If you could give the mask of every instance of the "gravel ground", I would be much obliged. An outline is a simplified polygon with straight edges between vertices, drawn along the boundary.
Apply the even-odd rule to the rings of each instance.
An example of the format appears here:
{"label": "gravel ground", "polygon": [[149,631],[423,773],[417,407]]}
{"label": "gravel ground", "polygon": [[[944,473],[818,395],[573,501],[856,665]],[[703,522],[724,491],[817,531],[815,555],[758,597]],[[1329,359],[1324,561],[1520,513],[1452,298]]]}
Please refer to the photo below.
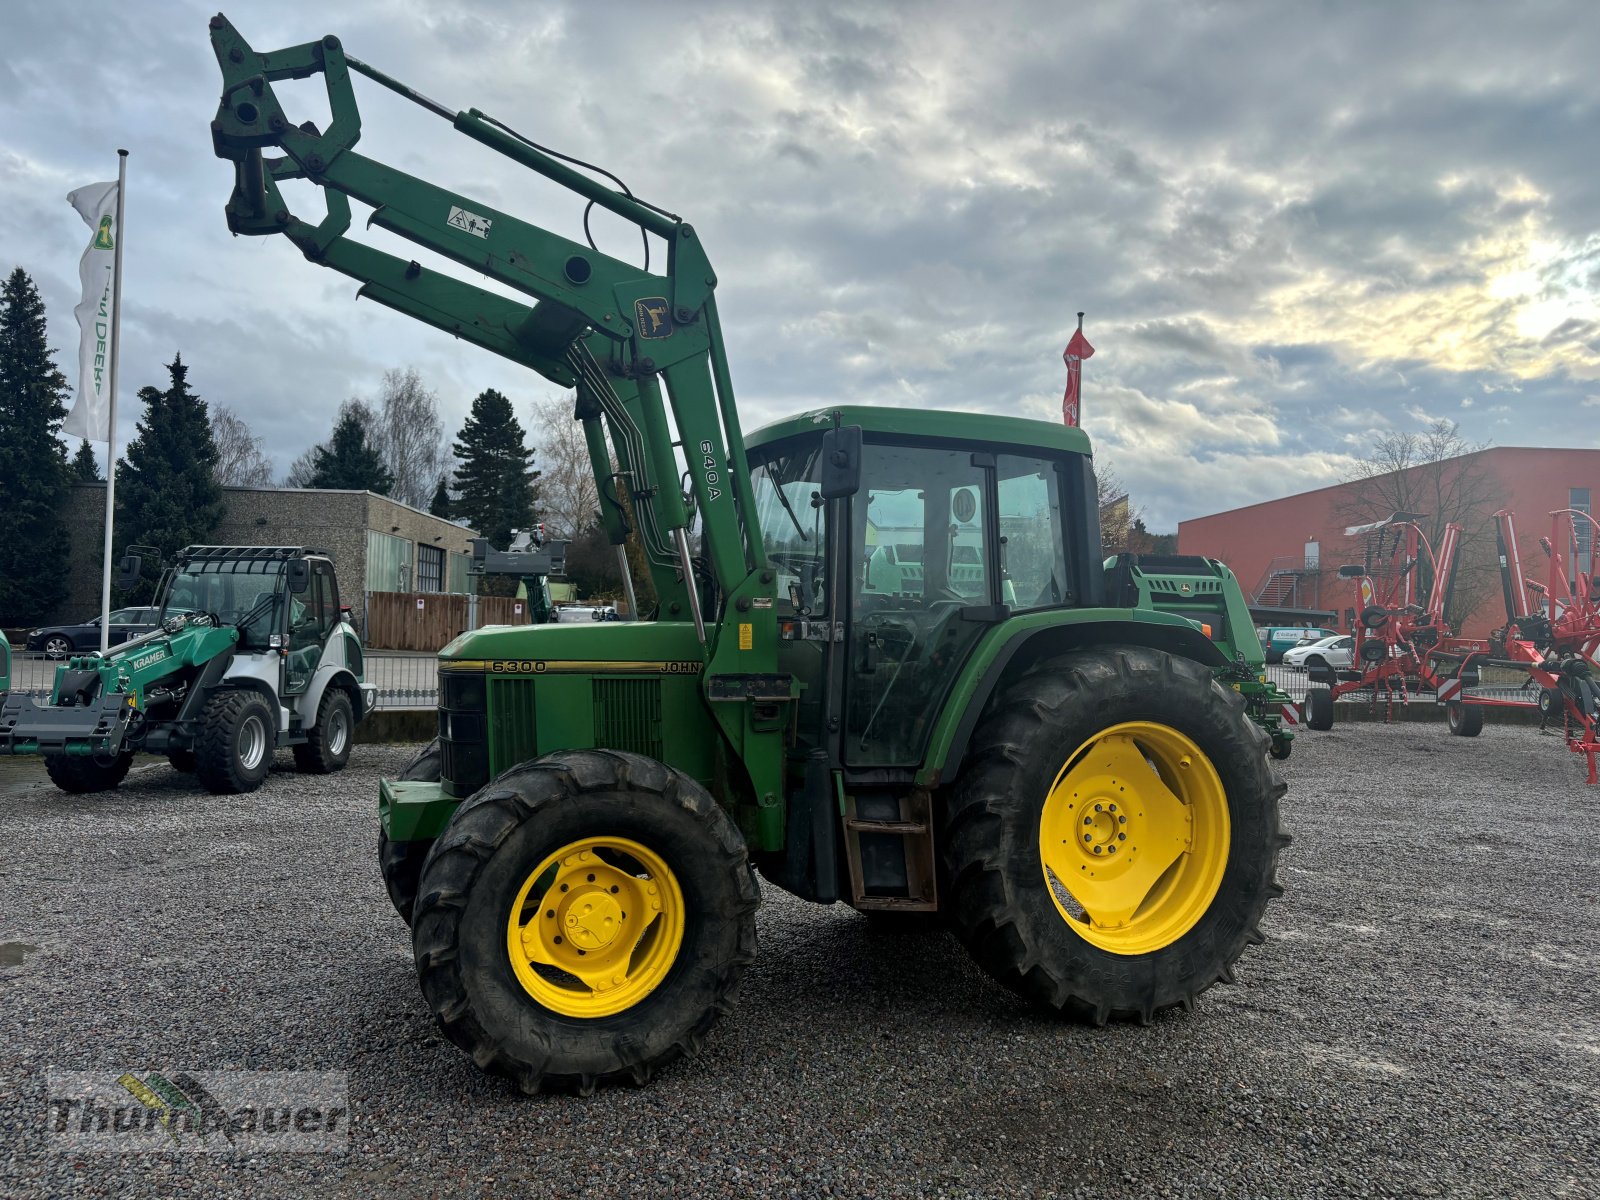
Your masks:
{"label": "gravel ground", "polygon": [[[882,933],[846,908],[818,909],[767,888],[760,958],[748,976],[740,1007],[699,1057],[643,1089],[525,1100],[483,1075],[437,1035],[415,984],[406,931],[389,909],[374,869],[374,778],[403,764],[408,747],[360,747],[345,774],[321,780],[279,770],[254,797],[209,798],[162,764],[137,772],[115,797],[69,798],[11,773],[0,785],[5,907],[0,923],[0,1187],[5,1196],[718,1196],[1063,1196],[1600,1195],[1600,916],[1594,847],[1600,840],[1600,796],[1557,742],[1524,728],[1490,728],[1474,743],[1435,725],[1350,725],[1296,742],[1286,816],[1297,839],[1281,869],[1289,893],[1268,912],[1267,943],[1245,955],[1237,986],[1212,990],[1192,1014],[1162,1016],[1151,1028],[1088,1029],[1039,1017],[980,975],[943,932]],[[43,1072],[47,1069],[349,1070],[354,1127],[343,1156],[64,1155],[45,1140]]]}

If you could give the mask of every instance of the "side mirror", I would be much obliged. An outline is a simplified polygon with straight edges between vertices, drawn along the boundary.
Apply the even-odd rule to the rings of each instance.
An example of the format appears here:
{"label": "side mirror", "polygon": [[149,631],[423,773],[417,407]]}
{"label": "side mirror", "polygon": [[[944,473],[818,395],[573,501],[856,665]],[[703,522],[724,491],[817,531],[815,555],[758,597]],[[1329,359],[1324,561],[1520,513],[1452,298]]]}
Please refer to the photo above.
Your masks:
{"label": "side mirror", "polygon": [[303,593],[308,589],[310,581],[310,565],[305,559],[291,559],[287,567],[287,585],[290,592],[298,594]]}
{"label": "side mirror", "polygon": [[862,481],[862,429],[858,426],[846,426],[829,429],[823,436],[821,452],[822,458],[818,492],[824,500],[840,499],[854,496],[860,489]]}
{"label": "side mirror", "polygon": [[142,565],[142,555],[126,554],[118,562],[118,574],[115,584],[116,588],[121,591],[127,591],[137,584],[140,577]]}
{"label": "side mirror", "polygon": [[1340,566],[1337,573],[1340,578],[1351,579],[1360,578],[1366,574],[1365,566],[1357,564],[1346,565]]}

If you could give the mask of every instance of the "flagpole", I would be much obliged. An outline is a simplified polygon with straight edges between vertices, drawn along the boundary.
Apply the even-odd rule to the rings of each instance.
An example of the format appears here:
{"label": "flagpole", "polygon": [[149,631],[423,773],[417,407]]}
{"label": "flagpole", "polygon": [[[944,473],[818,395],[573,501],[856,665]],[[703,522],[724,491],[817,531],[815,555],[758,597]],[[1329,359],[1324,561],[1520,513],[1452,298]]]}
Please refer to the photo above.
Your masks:
{"label": "flagpole", "polygon": [[118,371],[120,351],[121,288],[124,234],[124,201],[128,150],[118,148],[119,168],[115,223],[113,282],[113,306],[110,336],[109,389],[109,410],[107,436],[107,478],[104,532],[100,650],[103,655],[109,651],[111,577],[113,546],[114,497],[115,491]]}

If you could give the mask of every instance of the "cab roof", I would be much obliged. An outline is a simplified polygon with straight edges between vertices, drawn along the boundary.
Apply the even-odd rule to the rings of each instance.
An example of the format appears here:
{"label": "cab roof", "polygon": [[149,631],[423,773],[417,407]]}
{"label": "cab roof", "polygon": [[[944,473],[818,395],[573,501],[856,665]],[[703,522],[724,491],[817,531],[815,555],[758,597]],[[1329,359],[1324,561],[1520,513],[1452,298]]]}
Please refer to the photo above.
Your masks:
{"label": "cab roof", "polygon": [[1032,449],[1058,450],[1087,455],[1092,453],[1090,439],[1082,429],[1046,421],[984,413],[863,406],[832,406],[798,414],[762,427],[746,436],[747,448],[754,449],[792,437],[821,435],[838,414],[840,425],[859,425],[868,436],[876,433],[899,437],[913,436],[952,440],[965,444],[988,443]]}

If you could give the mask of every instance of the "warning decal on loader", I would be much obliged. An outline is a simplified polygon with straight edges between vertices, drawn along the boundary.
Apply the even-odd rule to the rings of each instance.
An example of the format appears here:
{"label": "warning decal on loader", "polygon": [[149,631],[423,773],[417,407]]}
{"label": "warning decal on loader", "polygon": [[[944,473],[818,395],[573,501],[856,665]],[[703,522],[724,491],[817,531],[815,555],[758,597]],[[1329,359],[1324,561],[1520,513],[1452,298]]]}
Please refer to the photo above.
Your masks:
{"label": "warning decal on loader", "polygon": [[492,225],[492,220],[456,206],[451,206],[447,221],[450,226],[480,238],[487,239]]}

